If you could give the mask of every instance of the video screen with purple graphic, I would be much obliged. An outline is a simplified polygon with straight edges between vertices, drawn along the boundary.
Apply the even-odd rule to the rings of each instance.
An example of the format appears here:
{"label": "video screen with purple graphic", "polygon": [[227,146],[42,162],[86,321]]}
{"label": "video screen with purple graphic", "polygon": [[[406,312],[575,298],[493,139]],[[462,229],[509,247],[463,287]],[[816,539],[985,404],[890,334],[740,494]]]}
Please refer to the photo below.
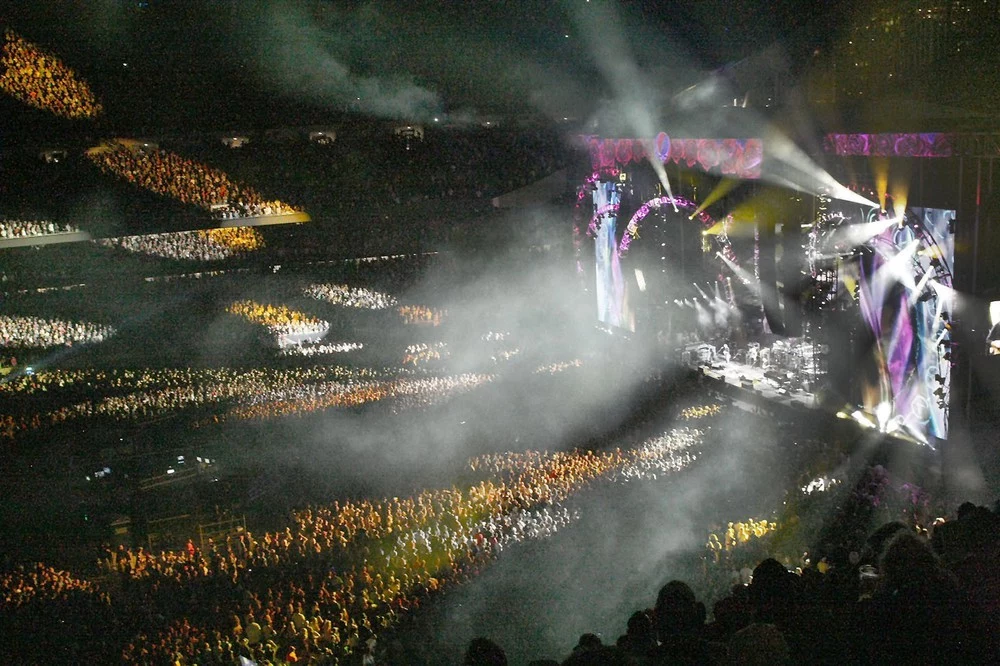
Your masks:
{"label": "video screen with purple graphic", "polygon": [[635,318],[629,296],[629,288],[623,275],[618,249],[617,219],[620,202],[620,194],[614,182],[598,182],[593,191],[593,202],[594,212],[592,223],[595,247],[596,290],[598,314],[598,320],[606,325],[635,331]]}
{"label": "video screen with purple graphic", "polygon": [[851,260],[841,271],[842,281],[853,295],[863,323],[855,340],[859,363],[855,370],[858,403],[863,415],[879,430],[927,443],[947,437],[951,365],[951,325],[955,211],[929,208],[907,208],[901,218],[875,210],[867,213],[860,223],[877,232],[856,249]]}

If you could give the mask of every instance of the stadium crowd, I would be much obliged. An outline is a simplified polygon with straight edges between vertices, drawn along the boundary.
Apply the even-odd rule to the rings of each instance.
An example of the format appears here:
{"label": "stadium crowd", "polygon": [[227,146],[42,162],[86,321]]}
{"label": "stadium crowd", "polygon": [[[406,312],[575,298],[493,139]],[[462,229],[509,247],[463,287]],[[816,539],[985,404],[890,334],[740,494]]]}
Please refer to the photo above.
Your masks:
{"label": "stadium crowd", "polygon": [[55,569],[39,563],[32,567],[18,566],[11,572],[0,576],[0,593],[6,607],[16,609],[37,600],[54,600],[63,599],[74,592],[93,593],[98,589],[92,582],[77,578],[68,572]]}
{"label": "stadium crowd", "polygon": [[420,325],[440,326],[447,314],[445,310],[430,308],[426,306],[418,305],[402,305],[397,309],[405,324]]}
{"label": "stadium crowd", "polygon": [[[680,469],[678,455],[698,441],[696,433],[686,430],[655,437],[637,448],[597,452],[497,454],[470,461],[470,469],[487,477],[465,489],[426,490],[410,497],[375,500],[347,500],[297,511],[286,529],[257,534],[241,529],[217,541],[156,554],[143,548],[106,550],[98,563],[115,591],[107,600],[120,635],[102,638],[126,639],[121,657],[126,663],[235,663],[240,655],[257,661],[335,663],[338,658],[374,652],[383,631],[440,589],[468,580],[512,542],[548,537],[575,518],[575,510],[564,502],[590,484],[632,479],[629,469],[657,467],[663,471]],[[14,571],[7,587],[20,590],[28,581],[25,569]],[[17,617],[21,606],[4,605],[0,618]],[[74,619],[72,604],[57,611],[59,619]],[[106,594],[93,585],[82,589],[92,595]]]}
{"label": "stadium crowd", "polygon": [[364,343],[348,342],[342,342],[340,343],[314,344],[307,344],[293,345],[282,347],[279,351],[279,355],[284,356],[302,356],[306,357],[319,356],[357,351],[364,348]]}
{"label": "stadium crowd", "polygon": [[[176,551],[154,553],[143,548],[109,548],[99,560],[103,583],[96,584],[41,566],[16,569],[0,580],[6,593],[0,621],[33,636],[25,618],[49,617],[40,626],[62,621],[92,628],[98,617],[107,630],[79,649],[130,663],[231,664],[247,658],[260,664],[336,663],[351,659],[380,664],[435,663],[396,638],[396,628],[438,592],[473,578],[511,543],[549,536],[577,518],[572,498],[590,485],[666,477],[694,463],[707,440],[704,430],[681,426],[631,446],[600,451],[514,452],[481,455],[469,461],[470,485],[381,500],[340,500],[295,512],[287,528],[259,533],[244,529]],[[955,521],[938,522],[928,531],[897,524],[872,536],[863,547],[830,553],[817,562],[781,563],[769,558],[754,569],[745,567],[746,551],[756,554],[774,543],[775,521],[751,519],[731,522],[709,534],[704,564],[729,583],[713,606],[712,621],[692,589],[706,589],[700,579],[693,588],[674,580],[663,588],[654,607],[634,613],[621,639],[605,646],[597,636],[585,636],[563,663],[925,663],[930,662],[989,663],[996,654],[993,606],[997,581],[987,563],[995,556],[999,522],[990,511],[964,505]],[[97,374],[83,371],[17,379],[24,384],[47,385],[58,392],[87,387]],[[183,372],[167,377],[133,372],[114,376],[123,393],[165,382],[181,385],[189,379]],[[71,590],[72,603],[45,604],[48,593],[35,594],[30,588]],[[361,382],[362,391],[407,393],[401,382]],[[678,413],[695,418],[717,417],[712,405],[692,406]],[[480,640],[471,647],[470,663],[495,663],[474,661],[487,642]],[[241,374],[228,370],[219,388]],[[336,379],[353,378],[351,370],[339,370]],[[314,380],[334,371],[316,367]]]}
{"label": "stadium crowd", "polygon": [[337,305],[373,310],[386,309],[397,305],[396,298],[388,294],[362,287],[351,287],[347,285],[335,284],[311,284],[304,291],[305,295]]}
{"label": "stadium crowd", "polygon": [[0,240],[6,239],[27,238],[55,234],[80,232],[79,228],[69,224],[62,224],[41,220],[20,220],[4,218],[0,218]]}
{"label": "stadium crowd", "polygon": [[113,143],[88,151],[87,156],[101,171],[127,180],[145,189],[212,212],[217,215],[232,218],[297,212],[294,207],[277,200],[267,200],[255,189],[235,182],[225,172],[168,151],[118,143]]}
{"label": "stadium crowd", "polygon": [[45,348],[59,346],[71,346],[75,344],[101,342],[113,335],[115,331],[113,327],[85,322],[73,322],[57,319],[44,319],[37,317],[0,315],[0,347],[17,348]]}
{"label": "stadium crowd", "polygon": [[94,118],[101,113],[102,107],[88,85],[60,60],[8,28],[4,33],[4,43],[0,55],[0,90],[33,107],[45,110],[66,118]]}
{"label": "stadium crowd", "polygon": [[[207,409],[217,413],[195,421],[202,426],[234,419],[267,419],[293,414],[303,415],[333,408],[355,407],[386,400],[394,412],[430,405],[452,396],[467,392],[493,380],[493,375],[471,373],[430,377],[417,375],[416,367],[448,353],[444,347],[422,343],[408,346],[401,366],[377,369],[364,367],[353,369],[335,365],[287,368],[151,368],[99,370],[43,370],[15,375],[0,384],[0,395],[8,404],[0,419],[0,438],[13,439],[42,428],[92,419],[147,421],[190,410],[197,416]],[[279,356],[319,356],[363,350],[362,343],[341,343],[291,346],[278,350]],[[552,374],[581,364],[577,361],[540,367],[535,372]],[[39,410],[32,397],[44,394],[46,409]],[[518,351],[494,354],[494,360],[513,357]]]}
{"label": "stadium crowd", "polygon": [[249,227],[229,227],[225,228],[156,234],[126,236],[93,241],[103,247],[120,248],[130,252],[179,260],[208,261],[219,261],[240,255],[257,251],[266,246],[260,231]]}
{"label": "stadium crowd", "polygon": [[439,361],[448,357],[450,353],[447,349],[447,344],[443,342],[436,343],[418,343],[407,346],[404,353],[402,364],[415,366],[427,363],[433,361]]}
{"label": "stadium crowd", "polygon": [[555,362],[544,365],[534,370],[535,374],[548,374],[553,375],[564,371],[568,369],[582,367],[583,361],[579,359],[575,359],[571,361]]}
{"label": "stadium crowd", "polygon": [[245,420],[269,419],[294,415],[301,416],[333,408],[349,408],[389,400],[393,412],[432,405],[448,397],[467,392],[493,380],[493,375],[467,373],[458,375],[419,378],[407,377],[382,381],[325,383],[300,386],[280,397],[257,400],[251,403],[240,405],[206,419],[203,423],[221,423],[232,419]]}
{"label": "stadium crowd", "polygon": [[721,405],[717,404],[711,404],[709,405],[703,405],[687,407],[681,411],[679,417],[683,420],[699,419],[718,415],[721,411]]}
{"label": "stadium crowd", "polygon": [[[314,390],[308,387],[318,384],[333,386],[356,386],[361,382],[389,375],[390,370],[352,369],[331,365],[299,368],[217,369],[178,368],[98,371],[94,370],[57,370],[18,375],[0,383],[0,393],[7,405],[6,413],[0,417],[0,436],[10,439],[39,428],[83,419],[106,418],[116,421],[131,419],[150,419],[176,413],[188,408],[201,408],[279,399],[288,395],[305,395]],[[52,410],[43,412],[33,409],[19,409],[22,400],[43,393]],[[407,373],[404,369],[391,370],[392,376]]]}
{"label": "stadium crowd", "polygon": [[[42,566],[16,570],[1,580],[6,593],[2,616],[9,622],[32,607],[33,589],[74,590],[84,601],[59,607],[60,617],[73,617],[74,608],[99,609],[115,618],[102,650],[120,649],[125,663],[231,664],[243,658],[262,664],[331,663],[353,658],[376,664],[434,663],[393,638],[393,627],[443,589],[471,580],[512,542],[547,537],[576,518],[571,498],[591,484],[623,482],[673,473],[692,463],[705,436],[699,429],[678,428],[628,448],[599,452],[537,452],[489,454],[469,460],[470,471],[485,478],[464,490],[455,487],[381,500],[345,500],[298,510],[286,529],[258,534],[246,530],[177,551],[154,553],[142,548],[106,550],[98,565],[115,583],[111,591]],[[870,534],[863,547],[833,555],[794,571],[772,558],[740,572],[709,613],[688,584],[673,580],[661,589],[652,608],[635,611],[619,640],[606,644],[596,635],[586,634],[561,664],[755,663],[992,663],[997,656],[996,603],[999,581],[994,572],[1000,521],[990,510],[965,504],[952,521],[938,521],[925,537],[904,523],[892,523]],[[733,552],[774,532],[773,521],[751,519],[733,522],[706,543],[707,566],[732,567]],[[502,648],[482,638],[471,643],[466,664],[500,663]]]}
{"label": "stadium crowd", "polygon": [[267,327],[273,334],[277,335],[321,333],[329,329],[329,323],[312,316],[290,309],[282,305],[260,304],[250,300],[236,301],[227,307],[227,311],[233,314],[241,316],[250,321]]}

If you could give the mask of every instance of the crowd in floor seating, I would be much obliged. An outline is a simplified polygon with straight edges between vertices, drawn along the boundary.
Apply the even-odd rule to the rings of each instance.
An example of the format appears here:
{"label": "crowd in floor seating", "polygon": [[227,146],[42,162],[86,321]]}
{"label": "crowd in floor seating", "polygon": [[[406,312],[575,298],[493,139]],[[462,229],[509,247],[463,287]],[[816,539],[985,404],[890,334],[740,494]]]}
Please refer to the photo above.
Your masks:
{"label": "crowd in floor seating", "polygon": [[337,305],[357,308],[377,310],[390,308],[397,305],[397,299],[389,294],[362,287],[351,287],[347,285],[335,284],[311,284],[304,291],[305,295]]}
{"label": "crowd in floor seating", "polygon": [[[311,385],[357,386],[361,382],[388,376],[390,371],[365,368],[355,369],[326,364],[301,368],[202,369],[184,368],[121,370],[43,370],[10,378],[0,384],[0,395],[9,407],[0,417],[0,437],[11,439],[42,427],[73,422],[80,419],[105,418],[115,420],[159,418],[186,409],[281,399],[287,395],[309,395]],[[38,396],[41,392],[53,403],[51,410],[22,412],[13,408],[14,401],[22,397]],[[391,374],[394,378],[407,372],[396,368]]]}
{"label": "crowd in floor seating", "polygon": [[328,343],[291,345],[284,347],[279,350],[279,355],[284,356],[301,356],[305,357],[322,356],[333,354],[340,354],[349,352],[358,351],[364,348],[364,344],[357,342],[341,342],[339,343]]}
{"label": "crowd in floor seating", "polygon": [[80,232],[80,229],[70,224],[63,224],[41,220],[23,220],[0,218],[0,240],[35,237],[55,234]]}
{"label": "crowd in floor seating", "polygon": [[534,374],[548,374],[553,375],[564,371],[568,369],[582,367],[583,363],[582,359],[574,359],[570,361],[559,361],[544,365],[534,370]]}
{"label": "crowd in floor seating", "polygon": [[155,234],[127,236],[96,240],[97,244],[106,247],[120,248],[130,252],[171,259],[201,261],[219,261],[262,249],[265,245],[263,237],[256,229],[249,227],[230,227],[224,228]]}
{"label": "crowd in floor seating", "polygon": [[717,415],[721,412],[721,405],[717,404],[712,404],[708,405],[698,405],[685,408],[681,411],[679,416],[683,420],[689,420],[705,418]]}
{"label": "crowd in floor seating", "polygon": [[204,424],[216,424],[231,420],[257,420],[293,416],[302,416],[333,408],[351,408],[382,401],[389,401],[391,410],[396,412],[433,405],[443,400],[472,390],[493,380],[493,376],[487,374],[465,373],[458,375],[431,377],[406,377],[382,381],[336,382],[298,386],[277,398],[262,398],[251,403],[239,405],[205,420]]}
{"label": "crowd in floor seating", "polygon": [[88,158],[105,173],[125,179],[145,189],[209,211],[231,212],[233,217],[292,213],[297,211],[294,207],[277,200],[267,200],[255,189],[236,182],[222,171],[171,152],[155,148],[144,148],[116,143],[87,152]]}
{"label": "crowd in floor seating", "polygon": [[31,348],[44,348],[101,342],[112,336],[115,331],[114,327],[86,322],[75,322],[58,319],[44,319],[39,317],[0,315],[0,347]]}
{"label": "crowd in floor seating", "polygon": [[449,357],[450,353],[447,348],[447,344],[443,342],[436,343],[418,343],[407,346],[405,350],[402,363],[404,366],[411,365],[415,366],[426,364],[433,361],[439,361]]}
{"label": "crowd in floor seating", "polygon": [[[177,368],[122,370],[41,370],[34,374],[21,374],[0,383],[0,395],[12,405],[0,418],[0,438],[13,439],[41,428],[76,422],[81,419],[150,420],[188,410],[212,409],[219,412],[196,422],[202,426],[234,420],[256,420],[314,413],[328,409],[357,407],[385,400],[395,412],[424,407],[475,389],[493,380],[493,375],[470,373],[433,377],[414,376],[414,368],[432,359],[421,354],[442,353],[440,348],[414,344],[411,359],[400,367],[376,369],[324,365],[296,368]],[[287,347],[282,356],[320,356],[361,350],[361,343],[333,343]],[[13,407],[13,400],[45,393],[51,409],[23,411]],[[579,363],[540,367],[539,371],[554,373]]]}
{"label": "crowd in floor seating", "polygon": [[745,521],[730,521],[725,530],[718,534],[711,532],[706,545],[714,562],[719,563],[723,560],[726,554],[754,539],[760,539],[777,529],[777,522],[750,518]]}
{"label": "crowd in floor seating", "polygon": [[92,582],[75,577],[70,573],[37,563],[33,566],[19,565],[14,571],[0,576],[0,594],[6,607],[15,609],[39,599],[48,600],[60,600],[75,592],[94,593],[97,588]]}
{"label": "crowd in floor seating", "polygon": [[[450,355],[444,343],[415,343],[406,348],[396,367],[349,370],[336,366],[242,369],[145,368],[98,371],[40,369],[34,373],[17,372],[0,385],[0,395],[9,396],[8,408],[0,417],[0,438],[15,439],[40,429],[91,419],[144,422],[187,412],[203,423],[309,414],[328,409],[356,407],[385,400],[393,412],[429,405],[474,389],[494,379],[491,374],[466,374],[440,377],[412,376]],[[0,317],[0,341],[21,340],[30,331],[33,345],[71,342],[65,336],[73,334],[73,344],[80,344],[82,329],[62,330],[58,321]],[[280,306],[264,305],[248,301],[235,303],[232,310],[260,324],[283,331],[325,325],[315,317]],[[355,352],[367,347],[357,341],[291,345],[277,351],[280,356],[316,357]],[[516,350],[484,350],[484,365],[492,351],[493,365],[520,352]],[[580,364],[576,361],[538,368],[539,372],[555,373]],[[109,333],[103,329],[91,331],[90,342],[106,339]],[[44,406],[27,400],[44,392]],[[205,411],[215,412],[215,417],[205,420]]]}
{"label": "crowd in floor seating", "polygon": [[[296,512],[287,528],[261,533],[244,529],[176,551],[154,553],[143,548],[111,548],[99,559],[105,583],[97,584],[42,566],[15,570],[0,578],[6,601],[0,609],[0,628],[14,625],[31,637],[28,621],[92,623],[107,622],[109,629],[82,648],[132,664],[231,664],[244,658],[260,664],[339,663],[352,658],[376,664],[412,664],[404,646],[392,640],[392,628],[443,590],[472,579],[511,543],[549,536],[576,519],[572,498],[590,485],[658,478],[681,471],[697,459],[706,434],[701,429],[679,427],[630,447],[598,451],[543,452],[531,451],[481,455],[470,460],[471,487],[422,491],[407,498],[338,500]],[[635,612],[617,642],[605,644],[598,635],[585,635],[562,663],[934,663],[990,663],[995,655],[997,576],[994,572],[1000,523],[991,511],[964,504],[955,520],[937,523],[928,532],[897,523],[876,533],[856,552],[833,553],[792,573],[788,564],[769,559],[740,575],[709,612],[689,586],[675,580],[664,587],[652,608]],[[734,565],[733,553],[774,533],[774,521],[751,519],[731,522],[708,538],[706,564],[723,570]],[[82,371],[39,377],[37,382],[64,391],[86,387],[97,375]],[[114,377],[124,393],[167,381],[180,385],[187,380],[180,374],[166,379],[134,372]],[[501,659],[502,649],[483,638],[470,647],[467,664],[487,657]],[[70,599],[70,603],[46,604],[53,598]]]}
{"label": "crowd in floor seating", "polygon": [[88,85],[69,67],[58,58],[9,29],[4,32],[4,47],[0,51],[0,90],[33,107],[45,110],[66,118],[94,118],[101,113],[102,107]]}
{"label": "crowd in floor seating", "polygon": [[282,305],[261,304],[250,300],[236,301],[227,307],[227,312],[241,316],[252,322],[263,325],[276,335],[321,333],[329,328],[329,323],[318,318],[291,309]]}
{"label": "crowd in floor seating", "polygon": [[406,324],[419,325],[440,326],[442,322],[447,315],[447,311],[420,305],[403,305],[398,307],[398,311]]}
{"label": "crowd in floor seating", "polygon": [[[154,553],[142,547],[107,549],[98,563],[116,591],[110,599],[112,612],[123,613],[110,626],[125,643],[120,657],[127,663],[229,664],[242,656],[263,664],[296,662],[332,664],[347,656],[376,655],[379,636],[401,616],[420,607],[437,591],[470,579],[514,541],[546,538],[577,518],[565,501],[592,483],[616,481],[616,472],[661,461],[663,469],[677,469],[673,459],[696,442],[690,430],[655,437],[636,448],[601,452],[513,453],[493,455],[470,462],[470,467],[488,477],[464,489],[425,490],[409,497],[376,500],[340,500],[296,512],[287,528],[256,534],[243,528],[218,540],[196,545],[192,540],[179,551]],[[24,580],[24,570],[13,573],[10,586],[17,589]],[[0,618],[18,615],[20,608],[0,607]],[[61,610],[72,618],[72,607]]]}
{"label": "crowd in floor seating", "polygon": [[263,367],[259,368],[206,368],[72,369],[41,369],[32,375],[21,375],[0,384],[0,394],[10,398],[16,395],[35,395],[41,392],[52,394],[61,392],[78,397],[95,397],[95,392],[106,392],[112,394],[161,390],[167,388],[189,388],[203,384],[235,385],[243,383],[248,391],[260,391],[269,386],[358,378],[374,378],[388,374],[388,369],[353,368],[331,365],[319,365],[310,367],[290,368]]}

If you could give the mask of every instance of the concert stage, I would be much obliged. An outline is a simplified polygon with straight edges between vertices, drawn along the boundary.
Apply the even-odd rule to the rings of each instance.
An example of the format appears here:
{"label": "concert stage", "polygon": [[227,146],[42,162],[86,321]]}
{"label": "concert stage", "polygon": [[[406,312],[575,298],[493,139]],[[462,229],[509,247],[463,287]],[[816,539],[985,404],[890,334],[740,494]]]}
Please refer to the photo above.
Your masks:
{"label": "concert stage", "polygon": [[793,385],[791,378],[769,373],[759,368],[731,361],[709,365],[697,365],[697,370],[706,377],[729,385],[751,391],[768,400],[789,406],[815,408],[819,406],[815,394]]}
{"label": "concert stage", "polygon": [[[663,132],[646,139],[582,137],[591,157],[577,189],[574,243],[581,286],[593,296],[600,324],[627,333],[636,344],[654,341],[662,351],[675,350],[681,362],[712,380],[788,406],[819,406],[881,432],[936,447],[948,437],[953,402],[966,407],[974,385],[969,360],[985,356],[986,344],[959,346],[960,336],[975,333],[986,314],[972,311],[976,272],[988,273],[977,252],[983,209],[975,190],[994,181],[993,170],[981,168],[996,148],[946,135],[832,135],[826,143],[827,179],[806,192],[763,182],[771,147],[757,138],[672,139]],[[715,347],[707,357],[684,346],[695,341],[711,341]],[[870,156],[892,157],[909,163],[870,162]]]}

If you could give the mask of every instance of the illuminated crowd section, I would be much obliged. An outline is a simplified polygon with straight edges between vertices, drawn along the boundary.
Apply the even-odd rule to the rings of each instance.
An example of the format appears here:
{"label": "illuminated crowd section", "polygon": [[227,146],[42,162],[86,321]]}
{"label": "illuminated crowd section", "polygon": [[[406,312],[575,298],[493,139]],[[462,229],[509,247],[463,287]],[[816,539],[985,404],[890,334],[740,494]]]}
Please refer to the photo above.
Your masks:
{"label": "illuminated crowd section", "polygon": [[403,365],[411,365],[415,366],[427,363],[433,361],[439,361],[448,357],[450,353],[447,349],[447,344],[443,342],[436,343],[420,343],[407,346],[403,359]]}
{"label": "illuminated crowd section", "polygon": [[279,200],[267,199],[254,188],[234,181],[223,171],[171,152],[133,140],[120,140],[87,150],[86,155],[102,172],[121,178],[150,191],[205,210],[224,218],[287,214],[297,212],[296,208]]}
{"label": "illuminated crowd section", "polygon": [[81,231],[76,225],[59,223],[46,220],[23,220],[0,218],[0,240],[26,238],[65,233],[75,233]]}
{"label": "illuminated crowd section", "polygon": [[447,310],[432,308],[421,305],[403,305],[398,307],[398,311],[405,324],[412,325],[423,325],[436,327],[441,325],[447,315]]}
{"label": "illuminated crowd section", "polygon": [[0,51],[0,90],[28,105],[66,118],[77,119],[92,119],[101,114],[103,108],[87,83],[57,57],[9,29],[4,32],[4,47]]}
{"label": "illuminated crowd section", "polygon": [[252,253],[265,247],[264,238],[258,230],[250,227],[228,227],[223,228],[156,234],[128,236],[98,240],[94,242],[104,247],[119,248],[134,253],[179,260],[210,261],[218,261],[245,254]]}
{"label": "illuminated crowd section", "polygon": [[359,342],[341,342],[335,343],[286,346],[279,349],[280,356],[296,356],[307,357],[322,356],[334,354],[340,354],[358,351],[364,348],[364,344]]}
{"label": "illuminated crowd section", "polygon": [[362,287],[353,287],[342,284],[326,284],[311,284],[303,291],[307,296],[336,305],[365,309],[378,310],[390,308],[397,305],[397,299],[388,294]]}
{"label": "illuminated crowd section", "polygon": [[[9,406],[13,398],[44,394],[48,400],[66,404],[47,411],[16,411],[9,407],[0,417],[0,436],[13,439],[31,431],[81,419],[109,419],[116,421],[152,419],[181,412],[186,409],[263,400],[277,400],[286,395],[310,392],[313,385],[349,384],[394,377],[405,371],[398,369],[349,368],[326,364],[305,368],[223,368],[211,369],[189,368],[102,370],[44,370],[9,378],[0,384],[0,396],[7,396]],[[85,400],[76,399],[82,389],[95,396]]]}
{"label": "illuminated crowd section", "polygon": [[[662,433],[635,446],[604,451],[500,453],[470,459],[468,469],[484,479],[462,487],[422,491],[407,497],[338,501],[299,510],[285,529],[264,533],[246,530],[212,543],[209,551],[193,548],[159,553],[144,549],[108,551],[100,561],[101,570],[128,578],[132,592],[152,608],[161,608],[166,588],[178,591],[205,584],[244,589],[245,594],[218,596],[207,621],[170,618],[165,628],[133,636],[121,651],[124,661],[172,659],[179,648],[198,662],[218,656],[221,643],[235,632],[254,650],[272,646],[284,653],[298,641],[299,629],[311,629],[313,645],[324,654],[344,658],[364,650],[362,636],[379,637],[407,613],[449,588],[470,581],[514,542],[548,538],[579,518],[573,498],[596,484],[622,482],[677,473],[694,461],[704,436],[698,430],[683,428]],[[94,606],[112,617],[129,611],[99,585],[41,564],[28,571],[18,571],[0,578],[0,589],[9,590],[4,603],[22,607],[68,591],[80,596],[82,607]],[[294,574],[303,566],[321,566],[323,574],[304,578]],[[230,626],[231,617],[239,617],[240,627]],[[313,601],[303,604],[302,593]]]}
{"label": "illuminated crowd section", "polygon": [[248,299],[232,303],[226,308],[227,312],[241,317],[251,322],[265,327],[276,334],[289,333],[307,333],[327,330],[329,323],[318,318],[289,308],[283,305],[261,304]]}
{"label": "illuminated crowd section", "polygon": [[251,404],[236,407],[203,422],[203,425],[221,423],[231,420],[258,420],[292,416],[302,416],[334,408],[349,408],[389,400],[394,411],[429,406],[443,400],[472,390],[494,379],[493,375],[468,373],[460,375],[420,378],[403,378],[394,380],[374,382],[334,382],[293,387],[278,398],[261,396],[252,400]]}
{"label": "illuminated crowd section", "polygon": [[0,315],[0,347],[27,348],[45,348],[102,342],[114,335],[115,329],[111,326],[85,322],[77,322],[31,316],[18,316]]}

